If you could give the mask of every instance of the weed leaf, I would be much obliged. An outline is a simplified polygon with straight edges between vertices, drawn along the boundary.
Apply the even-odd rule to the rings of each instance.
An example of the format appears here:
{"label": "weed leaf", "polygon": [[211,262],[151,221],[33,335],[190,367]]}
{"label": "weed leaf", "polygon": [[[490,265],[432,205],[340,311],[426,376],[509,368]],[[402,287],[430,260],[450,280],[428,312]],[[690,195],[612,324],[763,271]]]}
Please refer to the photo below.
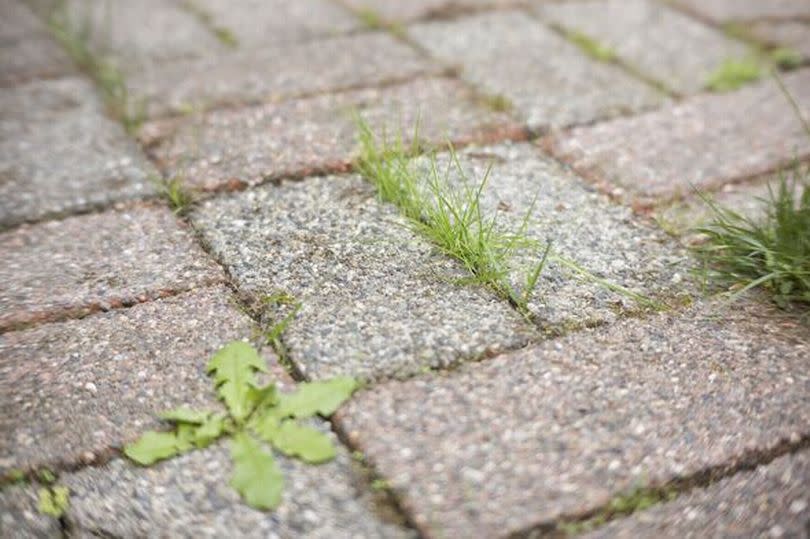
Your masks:
{"label": "weed leaf", "polygon": [[38,511],[42,514],[56,518],[60,518],[69,507],[69,492],[68,487],[60,486],[41,488],[38,492]]}
{"label": "weed leaf", "polygon": [[161,413],[159,417],[164,420],[176,423],[203,424],[210,415],[210,412],[198,411],[193,410],[184,406],[179,408]]}
{"label": "weed leaf", "polygon": [[272,454],[266,451],[253,439],[245,433],[239,433],[232,438],[231,445],[231,453],[234,465],[234,470],[231,484],[249,505],[259,509],[272,509],[280,505],[283,486],[283,476],[276,464]]}
{"label": "weed leaf", "polygon": [[336,451],[329,437],[320,431],[312,427],[299,425],[293,420],[284,420],[272,436],[272,443],[276,448],[287,456],[296,457],[306,462],[316,464],[328,461],[335,457]]}
{"label": "weed leaf", "polygon": [[182,451],[183,441],[178,439],[177,433],[171,432],[163,432],[149,431],[145,433],[135,442],[126,446],[124,450],[125,455],[132,460],[137,463],[144,466],[150,465],[157,461],[173,457]]}
{"label": "weed leaf", "polygon": [[226,404],[234,420],[241,423],[251,412],[256,402],[252,399],[256,396],[254,390],[256,386],[254,375],[256,371],[266,372],[266,366],[264,361],[253,347],[246,343],[239,341],[235,341],[226,345],[215,354],[210,361],[207,368],[208,373],[214,373],[215,384],[218,388],[219,396]]}
{"label": "weed leaf", "polygon": [[358,387],[358,383],[352,377],[337,377],[326,381],[313,382],[300,384],[296,392],[289,394],[281,394],[278,406],[277,417],[309,418],[317,414],[326,417],[330,416],[345,401],[349,398]]}

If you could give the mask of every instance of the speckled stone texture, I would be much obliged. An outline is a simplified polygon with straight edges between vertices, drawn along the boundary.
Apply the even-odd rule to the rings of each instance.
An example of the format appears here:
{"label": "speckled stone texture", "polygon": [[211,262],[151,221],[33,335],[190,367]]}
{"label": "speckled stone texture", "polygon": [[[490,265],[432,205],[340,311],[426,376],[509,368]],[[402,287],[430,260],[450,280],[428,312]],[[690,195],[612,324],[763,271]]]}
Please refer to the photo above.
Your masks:
{"label": "speckled stone texture", "polygon": [[129,210],[88,215],[19,228],[0,234],[0,316],[0,331],[21,325],[133,304],[164,295],[222,281],[222,272],[196,244],[190,233],[180,226],[168,209],[140,207]]}
{"label": "speckled stone texture", "polygon": [[25,5],[17,0],[4,0],[0,13],[0,86],[18,84],[33,78],[62,76],[75,72],[74,67],[65,53],[49,36],[46,28]]}
{"label": "speckled stone texture", "polygon": [[411,138],[417,123],[420,138],[434,142],[477,140],[505,133],[520,133],[521,129],[508,114],[493,112],[482,106],[465,86],[451,79],[437,78],[419,80],[397,86],[326,95],[254,107],[219,111],[187,120],[156,122],[144,128],[140,136],[151,146],[151,152],[170,175],[180,175],[191,186],[206,189],[245,184],[255,184],[267,179],[305,175],[312,172],[347,170],[356,152],[358,128],[353,113],[357,111],[377,134],[386,133],[393,141],[400,130],[405,141]]}
{"label": "speckled stone texture", "polygon": [[757,452],[766,452],[783,444],[799,444],[810,435],[810,352],[806,326],[751,304],[739,303],[724,311],[697,308],[679,315],[662,313],[646,320],[630,319],[596,330],[588,330],[481,363],[461,367],[456,372],[379,385],[356,396],[338,415],[339,425],[401,497],[403,503],[424,533],[436,537],[500,537],[552,522],[562,516],[575,517],[605,505],[611,497],[642,484],[654,485],[747,461]]}
{"label": "speckled stone texture", "polygon": [[743,58],[751,53],[742,43],[728,39],[722,33],[654,0],[592,0],[583,2],[555,3],[540,3],[536,10],[544,19],[564,27],[567,31],[579,32],[614,50],[621,59],[646,75],[662,83],[668,88],[680,94],[689,94],[701,91],[711,73],[726,60]]}
{"label": "speckled stone texture", "polygon": [[4,90],[0,95],[0,228],[24,221],[89,209],[123,200],[142,197],[155,193],[149,178],[155,171],[120,126],[105,116],[102,103],[89,82],[75,77],[55,80],[38,81]]}
{"label": "speckled stone texture", "polygon": [[764,21],[756,22],[747,27],[753,36],[769,44],[779,45],[791,48],[802,54],[805,60],[810,59],[810,22],[795,21]]}
{"label": "speckled stone texture", "polygon": [[806,450],[800,453],[781,457],[750,472],[743,472],[705,488],[691,492],[670,503],[665,503],[612,523],[584,536],[588,538],[689,537],[785,537],[807,538],[810,532],[810,453]]}
{"label": "speckled stone texture", "polygon": [[[521,228],[527,211],[533,211],[524,231],[528,237],[537,241],[538,245],[521,251],[513,264],[512,285],[522,292],[528,271],[540,261],[547,241],[552,241],[554,253],[568,258],[595,275],[649,297],[667,300],[675,296],[692,292],[688,275],[691,263],[686,253],[664,234],[634,217],[630,209],[610,202],[586,182],[541,153],[539,149],[528,143],[469,148],[459,153],[459,163],[465,172],[467,185],[478,185],[491,165],[489,179],[481,199],[482,210],[487,217],[496,215],[504,227],[516,232]],[[622,312],[639,308],[635,302],[598,284],[586,281],[553,260],[547,265],[529,302],[529,308],[537,324],[548,333],[561,333],[573,328],[614,321]],[[460,186],[465,185],[444,156],[439,159],[439,170],[451,169],[453,180]]]}
{"label": "speckled stone texture", "polygon": [[[810,140],[795,112],[774,81],[770,80],[729,94],[700,96],[654,112],[572,130],[547,144],[556,155],[574,166],[580,173],[619,195],[629,195],[643,201],[672,198],[686,194],[694,187],[706,189],[720,186],[724,183],[774,170],[796,158],[802,159],[810,155]],[[810,68],[784,75],[784,83],[806,117],[810,112]]]}
{"label": "speckled stone texture", "polygon": [[191,110],[221,105],[255,103],[316,93],[376,85],[387,82],[406,80],[421,74],[438,73],[440,67],[427,61],[413,49],[382,32],[371,32],[298,43],[283,43],[271,47],[249,50],[238,50],[229,54],[167,64],[159,68],[134,74],[128,80],[132,94],[146,100],[148,112],[153,116],[168,113],[185,113]]}
{"label": "speckled stone texture", "polygon": [[521,116],[532,128],[539,129],[583,123],[653,106],[661,102],[662,97],[643,83],[631,78],[615,66],[594,61],[580,52],[578,48],[537,21],[518,11],[502,11],[480,14],[451,21],[430,22],[408,27],[408,35],[431,54],[442,61],[459,67],[463,78],[491,94],[504,96],[512,102]]}
{"label": "speckled stone texture", "polygon": [[62,537],[61,529],[58,520],[41,514],[37,511],[38,495],[37,488],[25,485],[18,486],[4,486],[0,491],[0,536],[10,539],[52,538],[57,539]]}
{"label": "speckled stone texture", "polygon": [[351,537],[409,537],[404,529],[382,522],[376,515],[366,486],[361,483],[345,450],[339,449],[337,460],[318,466],[306,465],[281,457],[277,459],[285,476],[284,500],[273,512],[257,511],[244,504],[228,483],[231,476],[231,464],[227,441],[156,465],[143,470],[121,460],[114,460],[106,466],[63,476],[61,482],[71,489],[71,506],[66,519],[84,534],[102,533],[120,537],[170,536],[195,537],[311,537],[316,538]]}
{"label": "speckled stone texture", "polygon": [[378,202],[372,188],[357,176],[316,178],[262,188],[207,202],[191,216],[215,255],[223,262],[241,291],[258,304],[264,296],[282,290],[296,297],[302,308],[283,336],[295,365],[309,378],[318,379],[345,373],[371,379],[410,374],[427,367],[441,367],[526,343],[531,329],[509,305],[481,287],[456,282],[468,275],[457,265],[410,232],[395,208]]}
{"label": "speckled stone texture", "polygon": [[229,0],[191,0],[192,4],[198,7],[211,16],[211,21],[214,26],[228,29],[237,41],[239,48],[258,48],[282,42],[297,42],[324,36],[332,36],[361,28],[363,23],[337,2],[326,0],[299,0],[292,2],[285,0],[249,0],[236,3]]}
{"label": "speckled stone texture", "polygon": [[805,0],[714,0],[710,1],[702,0],[672,0],[677,4],[681,6],[686,10],[716,22],[727,22],[733,20],[774,19],[788,19],[796,17],[805,17],[810,16],[810,4]]}
{"label": "speckled stone texture", "polygon": [[252,337],[252,321],[239,311],[225,287],[212,287],[126,309],[1,335],[0,343],[0,426],[5,434],[0,442],[0,473],[15,468],[66,465],[92,461],[110,448],[117,448],[139,436],[142,431],[158,426],[157,413],[182,405],[198,408],[215,408],[217,404],[211,381],[205,374],[205,367],[211,355],[228,341]]}
{"label": "speckled stone texture", "polygon": [[344,0],[346,4],[360,12],[374,13],[388,21],[401,21],[430,18],[442,18],[478,10],[493,9],[517,5],[521,3],[520,0],[411,0],[407,1],[395,0]]}

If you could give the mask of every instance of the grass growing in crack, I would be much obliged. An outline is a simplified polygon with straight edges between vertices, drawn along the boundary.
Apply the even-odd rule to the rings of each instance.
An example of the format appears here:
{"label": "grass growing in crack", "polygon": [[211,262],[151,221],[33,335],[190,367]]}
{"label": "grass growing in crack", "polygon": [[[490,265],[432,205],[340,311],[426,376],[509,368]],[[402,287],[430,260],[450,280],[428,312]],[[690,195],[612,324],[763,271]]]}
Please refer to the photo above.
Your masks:
{"label": "grass growing in crack", "polygon": [[760,79],[762,75],[762,71],[759,64],[755,58],[745,58],[743,59],[730,59],[726,60],[716,69],[710,74],[706,82],[706,88],[714,92],[726,92],[735,90],[745,85]]}
{"label": "grass growing in crack", "polygon": [[206,447],[221,438],[229,438],[233,467],[231,485],[249,505],[259,509],[273,509],[281,503],[284,479],[272,453],[264,444],[287,456],[297,458],[308,464],[318,464],[332,460],[337,455],[331,439],[319,430],[297,422],[315,416],[328,417],[357,390],[358,383],[352,378],[338,377],[327,381],[298,384],[295,393],[278,393],[274,381],[261,386],[256,379],[256,373],[267,373],[267,366],[256,350],[244,342],[234,341],[221,348],[211,359],[206,369],[220,398],[225,405],[227,413],[194,410],[182,407],[161,414],[161,418],[174,426],[173,431],[147,431],[135,442],[124,447],[124,455],[143,467],[187,452]]}
{"label": "grass growing in crack", "polygon": [[228,47],[233,49],[238,48],[239,42],[236,36],[230,29],[217,25],[212,15],[201,6],[192,0],[185,0],[180,3],[186,11],[196,17],[200,22],[204,26],[223,44]]}
{"label": "grass growing in crack", "polygon": [[303,305],[296,300],[294,296],[284,291],[277,291],[262,298],[262,303],[277,310],[285,308],[289,311],[280,320],[276,322],[268,329],[264,333],[265,342],[271,346],[277,355],[279,362],[288,372],[292,373],[293,366],[289,356],[289,352],[283,340],[283,334],[295,318]]}
{"label": "grass growing in crack", "polygon": [[595,60],[603,62],[612,62],[616,60],[617,56],[613,48],[600,43],[587,35],[577,31],[563,31],[564,35],[582,51],[588,56]]}
{"label": "grass growing in crack", "polygon": [[514,106],[510,99],[500,94],[488,94],[481,97],[482,104],[492,111],[495,112],[507,112],[512,110]]}
{"label": "grass growing in crack", "polygon": [[168,179],[156,178],[153,181],[158,192],[167,202],[170,207],[176,215],[182,215],[187,212],[190,207],[195,201],[195,194],[190,189],[186,187],[182,176],[174,176]]}
{"label": "grass growing in crack", "polygon": [[779,47],[769,52],[769,58],[779,69],[787,71],[799,68],[802,64],[804,59],[802,54],[794,49],[787,47]]}
{"label": "grass growing in crack", "polygon": [[446,170],[440,170],[434,155],[430,156],[429,171],[424,179],[412,166],[410,156],[418,153],[418,127],[411,148],[406,148],[400,136],[393,146],[384,141],[379,146],[376,137],[367,124],[358,119],[359,137],[362,150],[357,166],[362,175],[376,187],[381,199],[397,206],[418,233],[427,238],[445,254],[460,261],[471,275],[474,281],[487,286],[512,303],[525,316],[529,317],[528,302],[548,257],[548,246],[541,261],[531,269],[522,293],[514,289],[510,282],[510,264],[519,250],[534,247],[536,243],[525,236],[533,205],[527,212],[517,232],[509,232],[498,221],[498,215],[485,217],[480,199],[489,179],[489,170],[476,186],[466,182],[460,187],[455,187],[449,180],[451,166],[466,180],[465,173],[451,147],[451,164]]}
{"label": "grass growing in crack", "polygon": [[80,68],[92,77],[101,91],[110,115],[120,122],[129,134],[136,132],[146,118],[146,102],[141,99],[135,99],[129,92],[124,76],[114,64],[92,50],[90,42],[94,31],[88,17],[83,23],[70,18],[65,2],[59,2],[51,13],[49,20],[49,25],[52,33]]}

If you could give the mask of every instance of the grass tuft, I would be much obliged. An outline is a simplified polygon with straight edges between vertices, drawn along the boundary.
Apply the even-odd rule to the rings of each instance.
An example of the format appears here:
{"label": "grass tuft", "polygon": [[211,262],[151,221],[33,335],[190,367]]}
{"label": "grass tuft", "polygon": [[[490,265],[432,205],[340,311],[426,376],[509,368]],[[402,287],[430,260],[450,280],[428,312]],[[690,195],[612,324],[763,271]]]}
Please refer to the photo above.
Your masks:
{"label": "grass tuft", "polygon": [[168,179],[164,179],[156,180],[156,186],[160,195],[164,197],[175,214],[180,215],[184,214],[195,201],[194,193],[185,186],[182,176],[175,176]]}
{"label": "grass tuft", "polygon": [[769,55],[771,60],[779,69],[787,71],[795,69],[801,66],[803,62],[803,58],[802,54],[794,49],[786,47],[781,47],[770,51]]}
{"label": "grass tuft", "polygon": [[709,76],[706,83],[706,88],[714,92],[726,92],[735,90],[749,83],[759,80],[762,75],[761,69],[759,64],[754,58],[747,58],[743,59],[729,59],[725,61],[713,72]]}
{"label": "grass tuft", "polygon": [[565,32],[566,37],[588,56],[595,60],[603,62],[612,62],[616,60],[617,56],[613,48],[600,43],[587,35],[576,31]]}

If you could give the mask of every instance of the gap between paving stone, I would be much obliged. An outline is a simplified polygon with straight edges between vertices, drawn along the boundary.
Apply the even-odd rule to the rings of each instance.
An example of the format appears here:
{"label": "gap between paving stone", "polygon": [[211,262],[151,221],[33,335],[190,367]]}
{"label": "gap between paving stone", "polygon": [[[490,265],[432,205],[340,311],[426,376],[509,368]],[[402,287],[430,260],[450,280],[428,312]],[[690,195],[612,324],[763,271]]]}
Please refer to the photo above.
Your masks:
{"label": "gap between paving stone", "polygon": [[509,114],[491,111],[480,104],[480,98],[458,81],[445,78],[418,79],[401,85],[346,92],[240,109],[214,112],[193,118],[154,122],[144,126],[140,138],[167,176],[182,178],[186,186],[205,190],[232,189],[282,178],[301,178],[308,175],[349,170],[357,148],[356,137],[358,130],[353,114],[358,113],[377,134],[386,133],[391,140],[401,135],[407,144],[418,124],[420,138],[432,144],[440,144],[446,140],[458,144],[504,138],[524,138],[526,132]]}
{"label": "gap between paving stone", "polygon": [[414,0],[405,2],[398,0],[337,0],[342,4],[346,5],[359,14],[366,13],[372,13],[378,16],[385,22],[397,24],[398,23],[437,20],[447,20],[487,11],[494,11],[513,8],[522,6],[525,2],[521,0]]}
{"label": "gap between paving stone", "polygon": [[356,396],[334,419],[350,439],[389,482],[424,534],[431,536],[505,536],[530,530],[549,530],[560,518],[583,517],[604,506],[616,495],[640,485],[661,486],[684,480],[727,474],[808,445],[809,343],[805,329],[794,320],[753,303],[737,304],[717,320],[714,307],[701,305],[681,314],[661,313],[642,322],[628,319],[598,330],[587,330],[516,353],[460,368],[455,373],[380,384]]}

